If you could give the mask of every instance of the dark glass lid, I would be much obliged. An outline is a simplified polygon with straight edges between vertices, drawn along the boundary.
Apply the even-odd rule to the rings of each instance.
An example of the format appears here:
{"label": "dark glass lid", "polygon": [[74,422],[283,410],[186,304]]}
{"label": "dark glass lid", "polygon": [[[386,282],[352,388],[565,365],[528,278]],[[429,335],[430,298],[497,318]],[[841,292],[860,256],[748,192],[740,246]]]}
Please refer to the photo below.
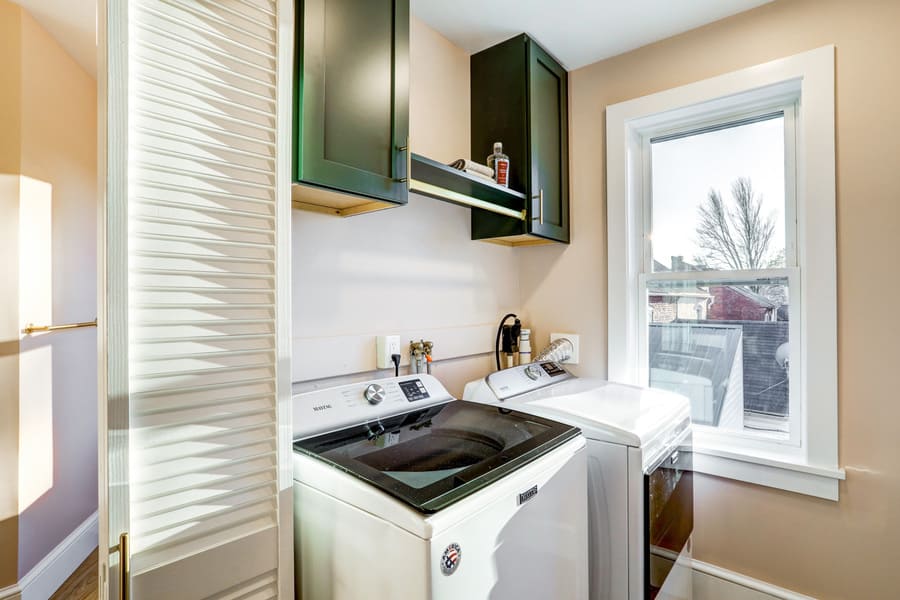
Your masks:
{"label": "dark glass lid", "polygon": [[435,512],[461,499],[539,457],[578,435],[578,428],[542,418],[498,407],[457,400],[295,442],[294,450],[313,456],[366,481],[424,513]]}

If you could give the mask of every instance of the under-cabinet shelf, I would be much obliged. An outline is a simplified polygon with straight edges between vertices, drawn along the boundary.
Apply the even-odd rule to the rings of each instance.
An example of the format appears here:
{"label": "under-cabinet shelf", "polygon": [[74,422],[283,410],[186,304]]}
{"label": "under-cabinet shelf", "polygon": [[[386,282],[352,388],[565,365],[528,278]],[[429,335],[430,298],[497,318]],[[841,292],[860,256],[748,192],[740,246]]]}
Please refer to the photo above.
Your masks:
{"label": "under-cabinet shelf", "polygon": [[522,220],[526,219],[525,206],[526,195],[475,175],[470,174],[414,153],[410,156],[411,170],[410,191],[444,201],[479,209]]}

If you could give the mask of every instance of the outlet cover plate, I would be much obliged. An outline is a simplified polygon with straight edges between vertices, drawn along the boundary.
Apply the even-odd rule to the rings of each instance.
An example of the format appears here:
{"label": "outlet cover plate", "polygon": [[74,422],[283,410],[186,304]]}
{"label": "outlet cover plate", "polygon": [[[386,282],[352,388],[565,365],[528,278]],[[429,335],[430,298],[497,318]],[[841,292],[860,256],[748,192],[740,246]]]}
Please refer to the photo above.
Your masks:
{"label": "outlet cover plate", "polygon": [[550,340],[551,343],[560,338],[567,338],[572,343],[573,349],[572,355],[569,359],[562,361],[562,364],[579,364],[579,350],[580,346],[579,342],[580,334],[568,333],[550,333]]}
{"label": "outlet cover plate", "polygon": [[376,368],[381,369],[392,368],[393,366],[391,359],[391,354],[400,354],[400,335],[380,335],[376,337]]}

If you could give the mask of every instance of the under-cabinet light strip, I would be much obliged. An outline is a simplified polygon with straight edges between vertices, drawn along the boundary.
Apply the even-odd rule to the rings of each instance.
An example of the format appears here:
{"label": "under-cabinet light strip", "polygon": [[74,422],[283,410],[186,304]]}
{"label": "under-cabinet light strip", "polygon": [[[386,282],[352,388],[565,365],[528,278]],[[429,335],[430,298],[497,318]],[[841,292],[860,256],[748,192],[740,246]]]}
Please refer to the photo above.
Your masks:
{"label": "under-cabinet light strip", "polygon": [[438,197],[453,202],[514,218],[520,220],[525,221],[527,218],[525,210],[517,210],[499,206],[490,202],[474,198],[470,196],[456,192],[414,179],[410,181],[410,191]]}

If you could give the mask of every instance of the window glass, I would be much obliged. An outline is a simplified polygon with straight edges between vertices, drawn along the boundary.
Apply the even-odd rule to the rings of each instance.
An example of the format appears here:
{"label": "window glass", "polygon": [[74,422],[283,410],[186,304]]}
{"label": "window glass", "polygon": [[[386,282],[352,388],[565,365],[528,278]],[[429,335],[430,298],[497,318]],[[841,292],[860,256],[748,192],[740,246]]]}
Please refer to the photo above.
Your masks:
{"label": "window glass", "polygon": [[711,282],[700,279],[688,281],[649,281],[647,285],[648,349],[650,386],[680,393],[690,399],[693,423],[731,430],[750,431],[777,438],[788,438],[790,413],[789,392],[789,288],[787,278],[768,278],[749,281],[736,280]]}
{"label": "window glass", "polygon": [[751,119],[676,135],[651,138],[651,223],[650,238],[653,272],[763,269],[785,267],[785,120],[782,111]]}

